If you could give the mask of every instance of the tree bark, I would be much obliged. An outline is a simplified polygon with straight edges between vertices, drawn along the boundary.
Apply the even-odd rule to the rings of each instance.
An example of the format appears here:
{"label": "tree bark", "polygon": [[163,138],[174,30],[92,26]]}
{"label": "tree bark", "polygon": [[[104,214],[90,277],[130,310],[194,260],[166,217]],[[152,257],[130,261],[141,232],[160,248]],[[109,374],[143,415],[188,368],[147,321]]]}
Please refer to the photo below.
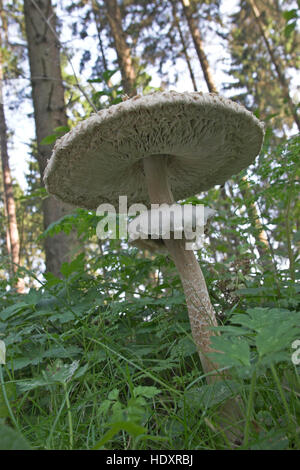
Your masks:
{"label": "tree bark", "polygon": [[[41,141],[46,137],[53,134],[55,128],[62,126],[67,126],[67,118],[64,99],[64,90],[62,79],[60,61],[60,46],[49,25],[56,31],[56,17],[52,7],[51,0],[24,0],[24,7],[25,22],[31,75],[32,92],[38,149],[38,160],[41,178],[43,178],[44,171],[52,152],[52,145],[42,145]],[[57,276],[61,276],[60,269],[62,263],[71,260],[72,255],[76,249],[76,242],[74,233],[68,235],[60,233],[51,237],[47,237],[45,241],[46,263],[46,270]],[[43,203],[43,216],[45,229],[51,224],[72,211],[72,207],[56,199],[50,195]]]}
{"label": "tree bark", "polygon": [[297,115],[296,107],[293,102],[289,93],[289,86],[287,80],[283,71],[282,71],[275,54],[274,50],[273,50],[269,40],[262,21],[260,12],[254,0],[247,0],[251,8],[254,17],[261,34],[264,42],[268,51],[271,61],[274,66],[282,91],[283,96],[285,99],[290,109],[292,115],[297,126],[300,132],[300,119],[298,113]]}
{"label": "tree bark", "polygon": [[130,49],[126,41],[126,35],[123,28],[121,12],[117,0],[104,0],[105,5],[106,7],[107,15],[114,43],[122,78],[122,83],[124,91],[129,97],[131,97],[137,94],[136,87],[136,75],[133,64]]}
{"label": "tree bark", "polygon": [[[1,47],[3,48],[1,32],[0,33],[0,138],[1,158],[4,190],[5,208],[4,212],[7,218],[7,232],[6,237],[7,251],[11,259],[11,272],[14,276],[16,274],[20,263],[20,244],[17,220],[15,199],[14,199],[12,178],[10,168],[7,141],[7,127],[4,107],[3,84],[3,60]],[[23,279],[18,279],[16,283],[16,288],[19,293],[24,293],[24,283]],[[2,11],[2,2],[0,2],[0,7]],[[3,14],[1,14],[2,22],[3,24]],[[6,25],[2,24],[4,31]]]}
{"label": "tree bark", "polygon": [[200,30],[197,26],[195,21],[189,0],[181,0],[182,5],[185,16],[188,23],[189,28],[193,41],[197,55],[199,59],[200,63],[209,92],[213,93],[217,93],[217,89],[214,82],[209,64],[204,49],[203,42]]}

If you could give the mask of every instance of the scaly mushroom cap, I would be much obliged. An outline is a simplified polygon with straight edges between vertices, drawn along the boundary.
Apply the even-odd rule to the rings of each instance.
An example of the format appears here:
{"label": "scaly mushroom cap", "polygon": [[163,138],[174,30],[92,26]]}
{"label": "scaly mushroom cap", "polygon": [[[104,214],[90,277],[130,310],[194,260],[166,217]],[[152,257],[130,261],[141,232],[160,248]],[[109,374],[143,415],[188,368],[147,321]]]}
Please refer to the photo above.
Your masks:
{"label": "scaly mushroom cap", "polygon": [[127,195],[129,206],[134,203],[150,204],[143,168],[143,158],[153,155],[159,155],[167,160],[169,182],[176,201],[197,194],[225,181],[252,163],[260,150],[263,138],[263,124],[241,105],[214,94],[192,93],[179,93],[173,91],[152,93],[145,96],[136,96],[128,100],[100,111],[79,124],[67,134],[57,141],[51,158],[46,168],[44,176],[45,185],[49,193],[68,203],[94,210],[102,203],[110,203],[117,207],[119,195]]}

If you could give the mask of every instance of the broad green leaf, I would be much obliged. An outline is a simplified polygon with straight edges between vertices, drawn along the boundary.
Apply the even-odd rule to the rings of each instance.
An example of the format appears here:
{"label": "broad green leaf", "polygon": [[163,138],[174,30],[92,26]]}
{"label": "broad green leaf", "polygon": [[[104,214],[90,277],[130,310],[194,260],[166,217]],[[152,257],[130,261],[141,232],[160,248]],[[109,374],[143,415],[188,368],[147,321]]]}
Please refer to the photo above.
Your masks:
{"label": "broad green leaf", "polygon": [[295,9],[294,9],[287,11],[283,12],[283,16],[286,21],[288,21],[292,19],[296,19],[298,17],[297,10]]}
{"label": "broad green leaf", "polygon": [[70,130],[69,126],[59,126],[54,129],[55,133],[58,134],[63,135],[69,132]]}
{"label": "broad green leaf", "polygon": [[62,283],[62,280],[56,277],[53,273],[49,272],[45,273],[43,275],[47,282],[47,288],[52,287],[58,284]]}
{"label": "broad green leaf", "polygon": [[58,137],[56,134],[52,134],[54,135],[50,135],[44,138],[40,143],[42,145],[51,145],[56,142],[56,141]]}
{"label": "broad green leaf", "polygon": [[73,272],[83,271],[84,267],[84,253],[82,253],[76,257],[76,259],[69,263],[63,263],[61,267],[61,272],[67,279]]}
{"label": "broad green leaf", "polygon": [[[56,384],[60,383],[61,384],[67,383],[74,376],[79,366],[79,361],[75,361],[70,364],[63,364],[61,360],[57,360],[53,366],[46,371],[43,372],[41,376],[39,376],[34,379],[24,380],[18,384],[18,388],[21,393],[37,388]],[[84,368],[83,373],[86,373],[86,368]]]}
{"label": "broad green leaf", "polygon": [[267,432],[264,431],[260,433],[258,438],[256,442],[251,445],[251,450],[281,450],[288,449],[289,443],[288,439],[284,432],[279,430],[274,429]]}
{"label": "broad green leaf", "polygon": [[0,312],[0,320],[4,321],[16,314],[29,307],[29,305],[25,302],[19,302],[19,303],[12,305],[8,307]]}
{"label": "broad green leaf", "polygon": [[[218,404],[222,402],[230,397],[235,395],[242,389],[242,385],[237,382],[231,380],[223,381],[219,381],[208,385],[204,385],[201,387],[196,387],[185,392],[185,401],[188,406],[195,410],[200,409],[206,409]],[[183,402],[181,402],[181,406],[183,406]]]}
{"label": "broad green leaf", "polygon": [[141,426],[134,423],[130,422],[123,421],[123,422],[114,423],[111,427],[110,429],[104,436],[93,448],[93,450],[97,450],[104,446],[107,442],[108,442],[117,434],[121,431],[123,430],[125,431],[132,436],[136,437],[147,433],[147,429]]}
{"label": "broad green leaf", "polygon": [[157,388],[152,386],[138,386],[133,389],[133,394],[135,397],[142,396],[148,398],[152,398],[162,392]]}
{"label": "broad green leaf", "polygon": [[209,356],[216,361],[219,366],[250,366],[250,349],[249,344],[246,339],[239,338],[235,337],[233,338],[229,338],[214,336],[211,339],[213,348],[219,352],[210,353]]}
{"label": "broad green leaf", "polygon": [[23,436],[9,427],[5,425],[0,425],[0,450],[29,450],[31,449],[28,443]]}
{"label": "broad green leaf", "polygon": [[292,22],[292,23],[286,25],[284,29],[284,34],[286,38],[290,38],[288,37],[293,33],[296,28],[296,22]]}

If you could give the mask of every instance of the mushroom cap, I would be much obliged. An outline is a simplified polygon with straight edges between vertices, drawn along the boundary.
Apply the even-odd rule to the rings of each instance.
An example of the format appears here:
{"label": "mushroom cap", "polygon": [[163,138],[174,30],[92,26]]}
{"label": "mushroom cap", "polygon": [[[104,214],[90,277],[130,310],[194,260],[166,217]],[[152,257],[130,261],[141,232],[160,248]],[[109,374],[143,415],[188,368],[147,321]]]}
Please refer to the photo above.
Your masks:
{"label": "mushroom cap", "polygon": [[143,158],[153,155],[160,155],[167,160],[168,177],[175,200],[180,200],[199,193],[225,181],[245,168],[253,161],[260,150],[263,138],[263,124],[251,113],[237,103],[214,94],[205,94],[200,92],[182,93],[172,91],[151,93],[145,96],[137,96],[103,110],[83,121],[57,141],[45,171],[44,182],[49,193],[64,201],[77,206],[94,209],[104,202],[118,207],[119,196],[128,196],[128,206],[134,203],[150,204],[143,166]]}

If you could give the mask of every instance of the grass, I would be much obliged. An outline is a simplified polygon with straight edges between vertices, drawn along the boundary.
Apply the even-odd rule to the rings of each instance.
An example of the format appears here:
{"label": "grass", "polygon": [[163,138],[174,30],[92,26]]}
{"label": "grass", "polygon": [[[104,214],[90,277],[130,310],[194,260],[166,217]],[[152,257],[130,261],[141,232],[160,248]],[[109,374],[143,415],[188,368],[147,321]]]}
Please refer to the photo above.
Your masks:
{"label": "grass", "polygon": [[[240,301],[232,310],[225,311],[224,322],[216,349],[226,354],[218,354],[218,364],[230,372],[231,379],[214,385],[207,385],[191,335],[184,298],[178,279],[173,275],[171,284],[153,282],[149,272],[154,266],[147,260],[135,259],[135,255],[121,253],[118,259],[106,261],[117,268],[100,279],[87,273],[80,258],[80,267],[75,260],[65,269],[66,275],[62,280],[49,276],[41,287],[21,296],[7,290],[6,282],[0,283],[0,338],[7,345],[6,365],[2,366],[0,402],[0,449],[2,432],[7,434],[7,426],[18,431],[32,449],[209,450],[237,448],[242,449],[299,449],[300,384],[299,367],[291,362],[292,342],[300,336],[299,312],[295,311],[295,295],[292,287],[282,291],[287,297],[270,301],[257,307],[257,300]],[[217,424],[221,408],[226,400],[239,396],[242,412],[241,427],[244,432],[244,441],[237,447],[232,445]],[[145,288],[134,294],[141,283]],[[229,430],[234,423],[228,423]]]}
{"label": "grass", "polygon": [[[234,376],[235,388],[225,383],[222,391],[206,386],[199,362],[189,335],[188,326],[183,315],[178,311],[175,322],[171,313],[159,312],[150,322],[138,322],[138,315],[130,321],[117,315],[103,321],[99,312],[83,312],[75,322],[65,322],[65,318],[51,320],[51,313],[40,316],[35,309],[35,323],[26,306],[9,327],[7,355],[8,365],[4,367],[5,393],[2,393],[1,413],[2,421],[19,430],[34,449],[91,449],[95,448],[116,449],[228,449],[231,445],[216,425],[216,418],[225,396],[238,394],[241,398],[244,415],[245,436],[242,449],[267,448],[297,448],[297,420],[299,416],[299,379],[293,366],[284,369],[280,363],[261,373],[248,378]],[[288,368],[290,379],[288,386],[284,374]],[[27,358],[31,359],[27,366]]]}

